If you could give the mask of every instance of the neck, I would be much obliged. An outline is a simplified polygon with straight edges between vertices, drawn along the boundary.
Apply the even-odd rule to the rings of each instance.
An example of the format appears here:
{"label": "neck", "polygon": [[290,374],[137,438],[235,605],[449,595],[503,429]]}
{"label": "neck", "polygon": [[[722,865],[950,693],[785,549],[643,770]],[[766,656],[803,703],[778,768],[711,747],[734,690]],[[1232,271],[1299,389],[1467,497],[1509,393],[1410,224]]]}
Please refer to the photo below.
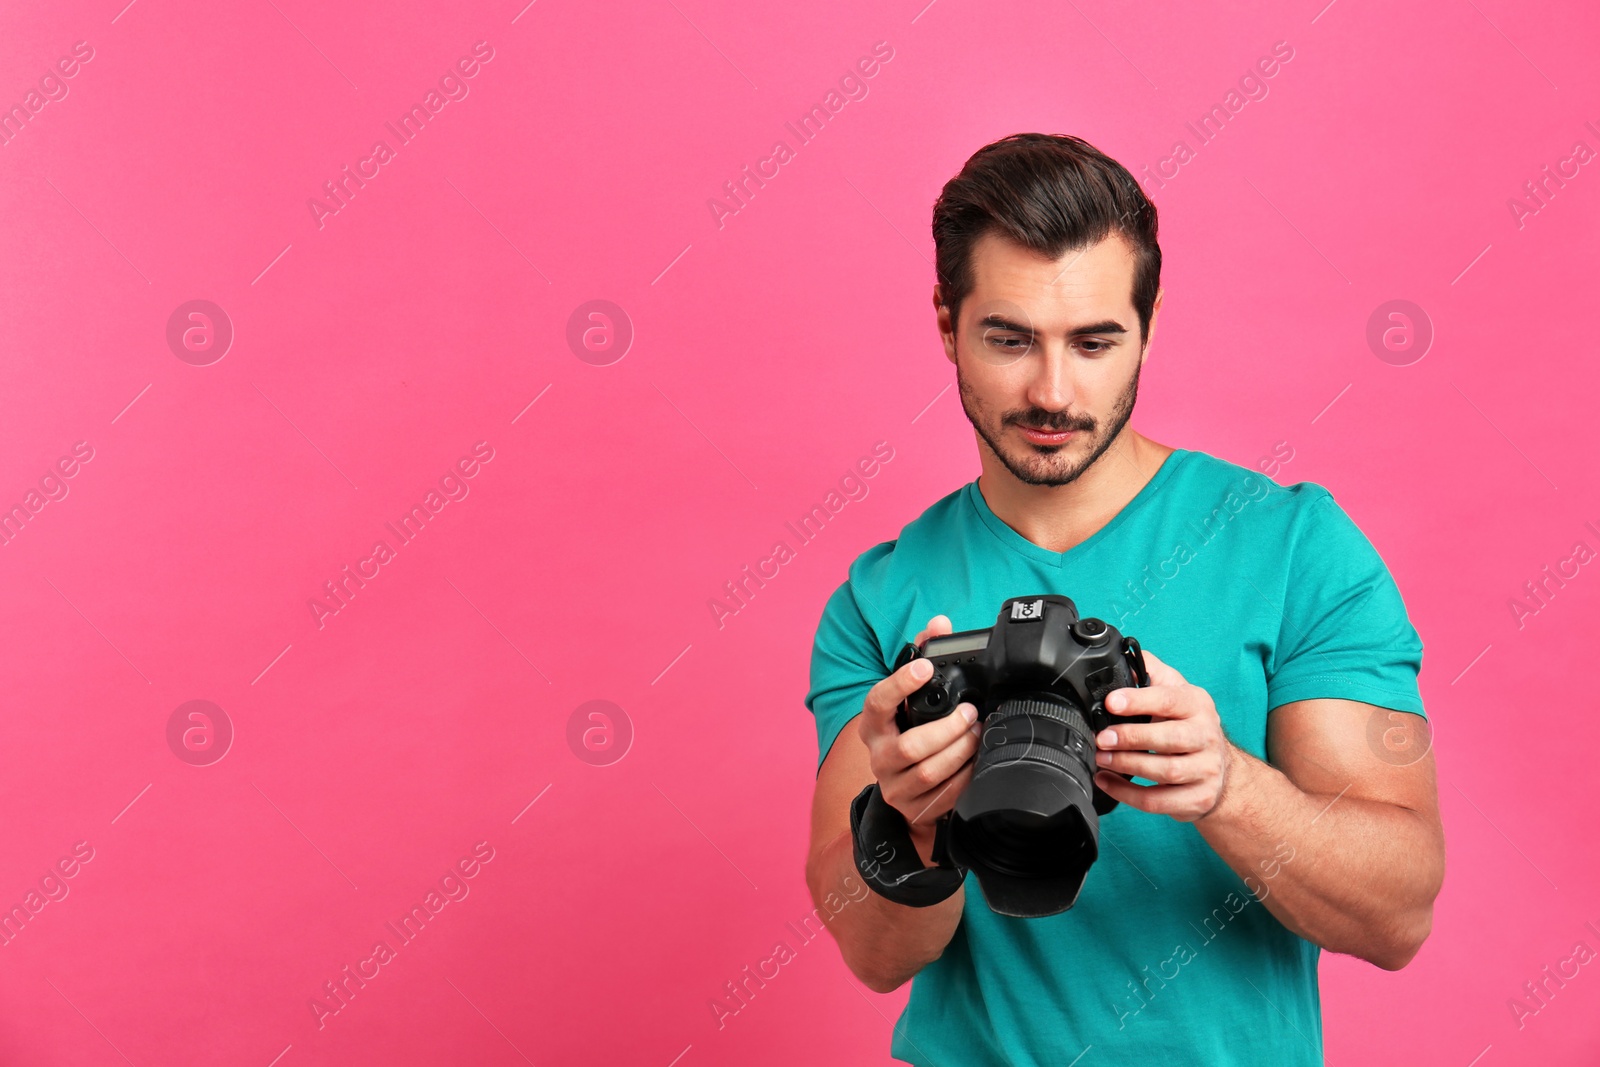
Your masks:
{"label": "neck", "polygon": [[1016,478],[978,435],[982,472],[977,483],[986,503],[995,515],[1028,540],[1049,551],[1064,552],[1088,539],[1127,505],[1154,476],[1173,449],[1147,438],[1126,426],[1110,446],[1075,481],[1058,486],[1030,485]]}

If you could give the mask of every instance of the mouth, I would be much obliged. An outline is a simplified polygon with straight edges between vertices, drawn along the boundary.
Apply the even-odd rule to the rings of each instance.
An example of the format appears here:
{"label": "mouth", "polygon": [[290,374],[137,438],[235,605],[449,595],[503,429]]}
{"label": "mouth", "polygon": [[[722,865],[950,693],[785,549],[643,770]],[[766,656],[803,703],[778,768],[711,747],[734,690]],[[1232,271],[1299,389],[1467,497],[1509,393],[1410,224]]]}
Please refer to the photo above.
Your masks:
{"label": "mouth", "polygon": [[1059,431],[1047,430],[1020,424],[1019,428],[1027,439],[1032,443],[1043,445],[1059,445],[1067,443],[1074,435],[1074,431],[1067,430]]}

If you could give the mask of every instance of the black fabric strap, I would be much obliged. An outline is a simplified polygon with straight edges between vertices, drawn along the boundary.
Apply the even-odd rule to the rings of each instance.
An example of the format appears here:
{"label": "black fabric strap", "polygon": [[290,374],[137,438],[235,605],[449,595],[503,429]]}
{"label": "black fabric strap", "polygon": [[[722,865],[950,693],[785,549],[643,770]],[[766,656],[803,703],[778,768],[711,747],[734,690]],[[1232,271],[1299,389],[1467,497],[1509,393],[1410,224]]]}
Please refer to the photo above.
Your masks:
{"label": "black fabric strap", "polygon": [[851,804],[851,824],[856,869],[871,888],[886,899],[910,907],[927,907],[945,900],[962,887],[966,870],[957,866],[924,867],[911,836],[906,818],[883,799],[878,783],[874,782],[860,792]]}

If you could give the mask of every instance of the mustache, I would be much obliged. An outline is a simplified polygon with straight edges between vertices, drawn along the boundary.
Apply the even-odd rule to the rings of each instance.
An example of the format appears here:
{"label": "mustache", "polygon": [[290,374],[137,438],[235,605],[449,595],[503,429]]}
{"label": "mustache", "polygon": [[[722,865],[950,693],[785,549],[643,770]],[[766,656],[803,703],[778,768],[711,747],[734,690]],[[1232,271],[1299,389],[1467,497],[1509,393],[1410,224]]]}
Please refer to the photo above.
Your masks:
{"label": "mustache", "polygon": [[1075,431],[1092,431],[1097,423],[1093,418],[1086,416],[1073,416],[1069,414],[1054,414],[1038,409],[1016,413],[1006,416],[1002,424],[1010,424],[1023,425],[1052,432]]}

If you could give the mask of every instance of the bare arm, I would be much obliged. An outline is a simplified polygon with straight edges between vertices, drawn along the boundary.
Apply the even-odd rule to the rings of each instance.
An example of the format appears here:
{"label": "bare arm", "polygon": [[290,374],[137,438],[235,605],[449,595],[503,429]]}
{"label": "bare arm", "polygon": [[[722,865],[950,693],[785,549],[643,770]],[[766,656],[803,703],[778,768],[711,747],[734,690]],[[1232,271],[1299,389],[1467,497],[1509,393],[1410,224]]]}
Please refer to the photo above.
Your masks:
{"label": "bare arm", "polygon": [[[1433,903],[1442,886],[1445,866],[1444,842],[1438,807],[1434,760],[1421,717],[1348,700],[1316,699],[1283,705],[1269,717],[1268,764],[1235,748],[1229,783],[1216,807],[1194,824],[1211,846],[1236,872],[1262,875],[1256,867],[1277,841],[1287,841],[1294,857],[1279,870],[1262,903],[1289,929],[1328,950],[1353,955],[1391,971],[1409,964],[1431,932]],[[1380,757],[1368,743],[1368,724],[1374,716],[1387,717],[1386,731],[1407,738],[1395,750],[1425,754],[1402,766]]]}
{"label": "bare arm", "polygon": [[[970,776],[977,740],[959,706],[945,718],[900,734],[893,720],[898,701],[923,683],[908,664],[873,687],[860,714],[843,727],[819,771],[813,802],[811,843],[805,872],[813,902],[821,908],[830,894],[852,901],[837,911],[828,926],[848,967],[864,984],[880,994],[893,991],[942,954],[959,924],[965,900],[963,888],[934,906],[916,907],[897,904],[867,889],[856,868],[849,822],[849,804],[863,788],[877,780],[887,802],[905,815],[923,864],[930,865],[935,818],[951,809]],[[939,615],[921,635],[950,632],[949,620]]]}

